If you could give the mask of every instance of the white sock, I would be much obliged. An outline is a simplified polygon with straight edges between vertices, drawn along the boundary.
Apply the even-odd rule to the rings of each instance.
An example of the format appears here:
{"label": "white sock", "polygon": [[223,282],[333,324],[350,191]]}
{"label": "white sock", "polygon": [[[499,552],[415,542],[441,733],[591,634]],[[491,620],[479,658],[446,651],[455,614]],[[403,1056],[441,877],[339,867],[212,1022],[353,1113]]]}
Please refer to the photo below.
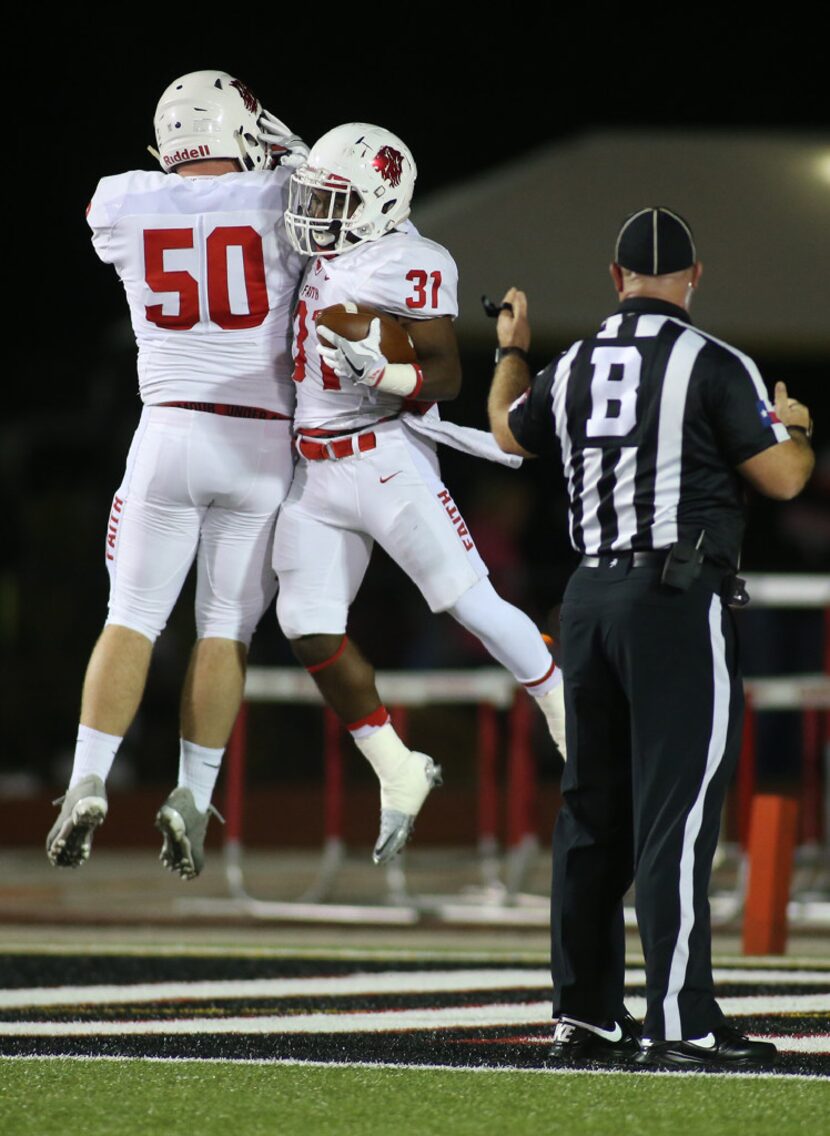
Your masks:
{"label": "white sock", "polygon": [[374,769],[380,781],[382,808],[393,809],[410,814],[416,814],[428,790],[425,775],[424,759],[419,755],[414,755],[402,741],[389,722],[366,735],[358,736],[352,735],[358,748]]}
{"label": "white sock", "polygon": [[402,763],[406,763],[411,752],[400,739],[390,722],[373,730],[369,735],[353,736],[357,747],[373,768],[382,784],[394,778]]}
{"label": "white sock", "polygon": [[347,729],[356,742],[365,738],[371,737],[390,722],[390,716],[384,705],[380,706],[376,711],[354,722],[347,724]]}
{"label": "white sock", "polygon": [[105,782],[108,776],[117,752],[123,738],[103,733],[83,725],[79,725],[72,771],[68,788],[72,788],[86,776],[95,775]]}
{"label": "white sock", "polygon": [[203,813],[208,809],[221,766],[224,748],[214,749],[201,746],[180,738],[180,753],[178,787],[187,788],[192,792],[196,808]]}

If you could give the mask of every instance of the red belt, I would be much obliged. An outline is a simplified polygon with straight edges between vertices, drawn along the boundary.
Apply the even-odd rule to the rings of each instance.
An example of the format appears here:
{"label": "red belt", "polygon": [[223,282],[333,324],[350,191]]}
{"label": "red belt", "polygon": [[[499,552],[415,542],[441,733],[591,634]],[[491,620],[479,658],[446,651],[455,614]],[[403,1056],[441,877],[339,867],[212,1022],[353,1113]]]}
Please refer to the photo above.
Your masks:
{"label": "red belt", "polygon": [[291,416],[256,407],[240,406],[202,402],[176,401],[170,401],[154,405],[179,408],[238,418],[245,418],[263,420],[289,420]]}
{"label": "red belt", "polygon": [[326,442],[316,442],[301,436],[297,438],[296,447],[301,456],[310,461],[337,460],[374,449],[377,445],[377,439],[374,431],[341,438]]}

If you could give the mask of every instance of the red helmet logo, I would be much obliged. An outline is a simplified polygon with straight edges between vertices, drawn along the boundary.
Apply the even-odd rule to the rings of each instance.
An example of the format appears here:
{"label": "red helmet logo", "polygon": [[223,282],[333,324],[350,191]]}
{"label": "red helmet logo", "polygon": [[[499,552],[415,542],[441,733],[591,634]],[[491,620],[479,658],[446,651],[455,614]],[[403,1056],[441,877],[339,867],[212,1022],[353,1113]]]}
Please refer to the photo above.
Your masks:
{"label": "red helmet logo", "polygon": [[241,97],[247,110],[252,113],[255,113],[258,107],[258,100],[251,90],[244,83],[234,78],[229,85],[237,90]]}
{"label": "red helmet logo", "polygon": [[396,188],[400,183],[404,158],[402,154],[390,146],[386,145],[378,151],[372,162],[373,167],[379,172],[380,176]]}

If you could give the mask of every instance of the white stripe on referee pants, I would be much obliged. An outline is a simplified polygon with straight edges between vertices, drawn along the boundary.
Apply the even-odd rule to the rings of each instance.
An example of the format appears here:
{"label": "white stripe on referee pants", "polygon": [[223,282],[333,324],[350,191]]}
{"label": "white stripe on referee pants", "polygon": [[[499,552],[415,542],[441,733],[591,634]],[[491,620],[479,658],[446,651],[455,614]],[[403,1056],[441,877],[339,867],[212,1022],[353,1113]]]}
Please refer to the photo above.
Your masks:
{"label": "white stripe on referee pants", "polygon": [[722,625],[722,601],[718,595],[713,595],[709,611],[709,623],[713,672],[713,703],[712,722],[705,771],[698,795],[687,817],[680,862],[679,883],[680,918],[679,932],[672,957],[666,994],[663,1004],[665,1035],[666,1040],[682,1039],[678,996],[685,982],[689,957],[689,941],[695,918],[694,898],[695,846],[701,827],[707,789],[724,756],[728,730],[731,690]]}

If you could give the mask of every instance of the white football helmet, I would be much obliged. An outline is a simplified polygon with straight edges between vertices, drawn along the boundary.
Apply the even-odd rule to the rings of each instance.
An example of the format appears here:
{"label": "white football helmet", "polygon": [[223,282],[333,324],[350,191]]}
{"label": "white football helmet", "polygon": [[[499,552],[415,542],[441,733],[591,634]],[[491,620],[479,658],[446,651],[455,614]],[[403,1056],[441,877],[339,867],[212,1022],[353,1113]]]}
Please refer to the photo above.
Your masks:
{"label": "white football helmet", "polygon": [[292,174],[285,220],[287,232],[292,246],[303,255],[334,255],[365,241],[375,241],[408,218],[417,170],[410,150],[398,137],[381,127],[364,123],[350,123],[335,128],[324,135],[312,146],[307,162]]}
{"label": "white football helmet", "polygon": [[243,170],[266,169],[268,159],[265,148],[259,139],[257,121],[262,111],[261,105],[249,88],[226,72],[205,70],[187,74],[176,80],[164,91],[156,109],[154,121],[160,164],[166,172],[184,162],[212,158],[226,158],[239,160]]}

